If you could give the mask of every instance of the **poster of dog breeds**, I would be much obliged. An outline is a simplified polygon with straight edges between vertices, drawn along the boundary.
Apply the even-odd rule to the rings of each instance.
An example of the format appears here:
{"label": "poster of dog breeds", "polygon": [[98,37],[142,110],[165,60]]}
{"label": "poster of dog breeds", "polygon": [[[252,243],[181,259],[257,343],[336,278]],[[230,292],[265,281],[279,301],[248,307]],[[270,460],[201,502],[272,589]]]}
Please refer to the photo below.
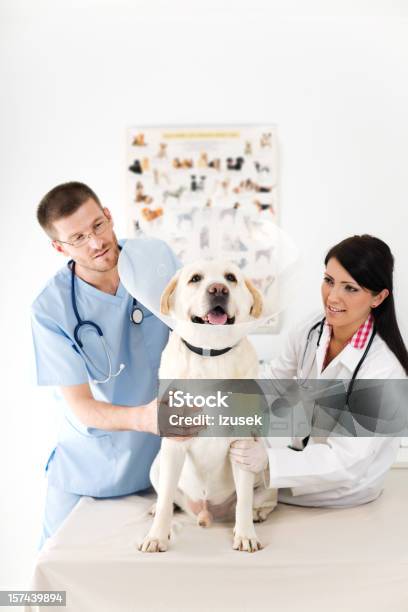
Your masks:
{"label": "poster of dog breeds", "polygon": [[[279,216],[278,187],[278,143],[276,126],[270,125],[251,126],[159,127],[137,127],[129,129],[127,135],[127,217],[129,221],[130,238],[141,232],[166,240],[184,264],[197,257],[211,257],[217,254],[234,262],[246,275],[250,274],[260,291],[265,294],[274,283],[270,281],[274,274],[274,252],[266,228],[278,224]],[[259,331],[273,331],[277,324],[276,317],[268,327]]]}

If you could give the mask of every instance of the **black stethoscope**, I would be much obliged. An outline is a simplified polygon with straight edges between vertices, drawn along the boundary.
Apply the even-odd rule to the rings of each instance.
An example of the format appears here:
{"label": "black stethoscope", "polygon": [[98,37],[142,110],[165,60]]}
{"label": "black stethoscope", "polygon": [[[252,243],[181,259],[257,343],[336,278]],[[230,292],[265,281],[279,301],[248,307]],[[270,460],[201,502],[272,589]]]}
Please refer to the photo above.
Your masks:
{"label": "black stethoscope", "polygon": [[[94,322],[89,320],[82,320],[79,314],[76,301],[75,284],[75,261],[71,260],[67,263],[71,270],[71,300],[72,306],[77,322],[74,331],[74,339],[76,343],[71,346],[79,353],[78,347],[92,366],[94,368],[102,373],[105,379],[100,380],[93,379],[94,384],[102,384],[107,382],[112,378],[117,377],[125,367],[125,364],[121,363],[117,372],[113,374],[112,367],[112,363],[102,330],[100,326]],[[93,328],[97,333],[101,340],[108,364],[108,375],[102,372],[95,364],[85,350],[79,335],[80,329],[85,326]],[[133,297],[132,310],[130,316],[130,320],[133,324],[138,325],[142,323],[144,318],[143,312],[137,304],[137,300]]]}
{"label": "black stethoscope", "polygon": [[[300,383],[302,386],[309,377],[315,358],[316,352],[314,352],[314,357],[307,374],[304,378],[302,372],[304,365],[305,357],[311,342],[312,333],[319,328],[318,338],[316,347],[319,347],[324,327],[325,317],[320,321],[319,321],[311,327],[308,333],[300,367],[301,378]],[[357,375],[363,363],[366,358],[373,341],[376,334],[376,329],[374,324],[372,333],[365,350],[352,375],[346,394],[345,404],[349,409],[349,402]]]}

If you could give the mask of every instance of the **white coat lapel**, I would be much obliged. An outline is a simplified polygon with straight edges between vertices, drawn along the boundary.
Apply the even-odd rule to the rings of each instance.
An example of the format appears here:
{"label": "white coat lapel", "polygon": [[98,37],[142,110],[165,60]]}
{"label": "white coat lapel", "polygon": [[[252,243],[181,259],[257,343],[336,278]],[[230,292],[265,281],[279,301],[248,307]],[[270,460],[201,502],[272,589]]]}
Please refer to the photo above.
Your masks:
{"label": "white coat lapel", "polygon": [[[347,344],[343,350],[330,362],[323,372],[320,371],[320,377],[327,379],[335,379],[342,378],[346,379],[351,378],[352,374],[357,366],[360,359],[364,351],[364,350],[354,348],[351,344]],[[322,359],[324,361],[325,350]]]}
{"label": "white coat lapel", "polygon": [[[367,342],[363,348],[355,348],[352,343],[348,343],[341,352],[327,367],[324,371],[323,376],[325,378],[345,378],[343,379],[351,378],[367,347]],[[369,341],[369,337],[367,341]]]}
{"label": "white coat lapel", "polygon": [[355,348],[350,342],[342,351],[339,356],[339,360],[343,367],[349,371],[351,377],[359,362],[364,353],[366,347],[362,348]]}

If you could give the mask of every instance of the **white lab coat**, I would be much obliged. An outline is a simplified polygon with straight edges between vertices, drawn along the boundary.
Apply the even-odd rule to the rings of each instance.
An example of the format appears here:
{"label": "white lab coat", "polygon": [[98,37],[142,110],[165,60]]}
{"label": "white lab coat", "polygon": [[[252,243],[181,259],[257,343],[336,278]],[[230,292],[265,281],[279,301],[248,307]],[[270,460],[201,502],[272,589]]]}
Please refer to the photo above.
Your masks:
{"label": "white lab coat", "polygon": [[[400,444],[400,438],[386,437],[333,437],[311,438],[304,450],[298,451],[287,448],[275,448],[277,440],[273,438],[264,439],[268,448],[269,466],[268,486],[279,489],[279,501],[297,505],[347,507],[372,501],[382,492],[385,475],[395,460]],[[309,379],[350,379],[366,348],[357,349],[349,345],[321,372],[329,335],[329,328],[325,325],[319,347],[317,347],[317,331],[308,349],[317,356],[310,371]],[[270,377],[276,379],[303,378],[300,369],[308,333],[311,327],[322,318],[322,314],[309,318],[289,334],[281,355],[270,363],[268,371]],[[404,368],[377,333],[357,376],[358,379],[406,379]]]}

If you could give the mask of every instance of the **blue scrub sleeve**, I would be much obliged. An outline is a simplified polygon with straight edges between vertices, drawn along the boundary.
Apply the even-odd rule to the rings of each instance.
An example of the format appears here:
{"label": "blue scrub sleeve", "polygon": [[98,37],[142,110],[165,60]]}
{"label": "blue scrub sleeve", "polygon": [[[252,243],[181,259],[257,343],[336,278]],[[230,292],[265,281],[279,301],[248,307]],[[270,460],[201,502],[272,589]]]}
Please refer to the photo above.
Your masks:
{"label": "blue scrub sleeve", "polygon": [[32,330],[36,364],[37,382],[40,385],[69,386],[87,383],[89,379],[83,358],[73,349],[71,339],[62,331],[54,321],[45,315],[34,312],[32,314]]}

